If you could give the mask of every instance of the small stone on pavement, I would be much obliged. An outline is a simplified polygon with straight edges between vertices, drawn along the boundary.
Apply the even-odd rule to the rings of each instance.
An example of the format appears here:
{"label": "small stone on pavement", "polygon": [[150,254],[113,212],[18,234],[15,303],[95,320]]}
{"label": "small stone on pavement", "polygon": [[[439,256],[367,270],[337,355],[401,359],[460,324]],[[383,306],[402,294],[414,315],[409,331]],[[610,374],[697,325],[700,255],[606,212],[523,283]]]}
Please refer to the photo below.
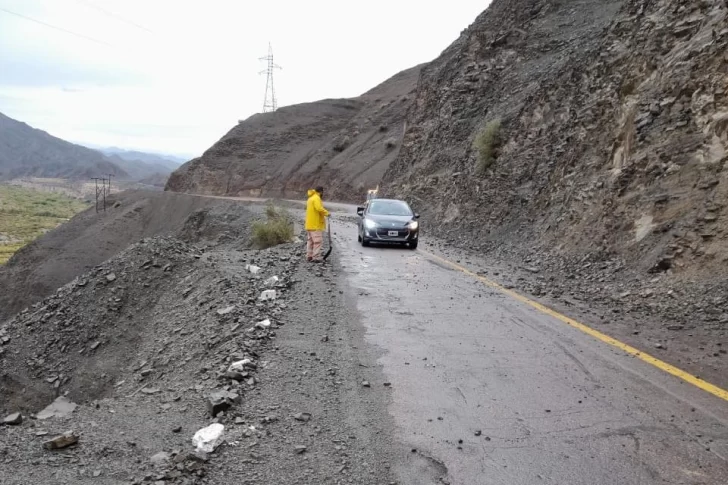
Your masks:
{"label": "small stone on pavement", "polygon": [[6,425],[18,425],[22,424],[23,419],[21,414],[18,412],[6,416],[3,420],[2,423]]}
{"label": "small stone on pavement", "polygon": [[50,440],[43,443],[43,447],[47,450],[51,450],[62,449],[68,447],[77,443],[79,439],[79,436],[73,432],[69,431],[61,435],[56,436]]}

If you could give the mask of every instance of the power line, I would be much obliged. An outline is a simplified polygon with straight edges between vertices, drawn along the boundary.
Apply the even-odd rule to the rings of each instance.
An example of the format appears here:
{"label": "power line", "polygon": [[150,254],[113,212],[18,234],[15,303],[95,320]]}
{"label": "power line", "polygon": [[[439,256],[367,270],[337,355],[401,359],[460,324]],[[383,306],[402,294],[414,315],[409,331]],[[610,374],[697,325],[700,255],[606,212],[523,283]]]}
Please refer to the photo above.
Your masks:
{"label": "power line", "polygon": [[24,19],[59,31],[81,38],[103,45],[114,48],[115,46],[104,41],[99,40],[91,37],[68,30],[64,28],[49,24],[45,22],[8,10],[4,8],[0,7],[0,11],[19,17]]}
{"label": "power line", "polygon": [[76,0],[79,2],[96,9],[104,13],[109,16],[140,29],[145,31],[151,34],[155,33],[145,27],[114,13],[107,10],[89,1],[83,0]]}

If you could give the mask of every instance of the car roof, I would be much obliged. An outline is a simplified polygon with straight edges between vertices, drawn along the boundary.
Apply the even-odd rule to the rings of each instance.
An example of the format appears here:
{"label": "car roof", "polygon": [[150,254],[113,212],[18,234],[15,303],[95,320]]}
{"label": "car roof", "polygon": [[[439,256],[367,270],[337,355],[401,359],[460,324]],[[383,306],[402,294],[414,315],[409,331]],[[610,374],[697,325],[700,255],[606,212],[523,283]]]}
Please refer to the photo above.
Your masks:
{"label": "car roof", "polygon": [[407,202],[403,200],[397,199],[393,199],[377,198],[373,198],[375,199],[371,199],[369,202],[377,201],[392,202],[399,202],[407,204]]}

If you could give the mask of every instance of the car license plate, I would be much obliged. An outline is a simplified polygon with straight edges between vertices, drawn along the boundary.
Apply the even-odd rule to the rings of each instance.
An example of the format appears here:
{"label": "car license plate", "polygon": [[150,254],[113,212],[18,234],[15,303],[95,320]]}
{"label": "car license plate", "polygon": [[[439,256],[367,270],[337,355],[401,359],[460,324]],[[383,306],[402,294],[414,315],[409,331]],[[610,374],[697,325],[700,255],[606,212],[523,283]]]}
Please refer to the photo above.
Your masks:
{"label": "car license plate", "polygon": [[399,232],[397,231],[388,231],[388,236],[398,236],[399,234]]}

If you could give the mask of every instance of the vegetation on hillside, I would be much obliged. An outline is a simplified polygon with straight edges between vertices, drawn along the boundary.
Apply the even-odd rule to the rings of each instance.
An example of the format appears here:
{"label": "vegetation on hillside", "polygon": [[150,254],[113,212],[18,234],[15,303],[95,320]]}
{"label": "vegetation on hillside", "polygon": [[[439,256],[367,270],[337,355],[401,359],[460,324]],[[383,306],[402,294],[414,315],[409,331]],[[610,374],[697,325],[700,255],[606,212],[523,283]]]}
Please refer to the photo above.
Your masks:
{"label": "vegetation on hillside", "polygon": [[43,192],[21,187],[6,185],[0,185],[0,264],[4,264],[17,250],[37,237],[65,222],[79,212],[87,208],[88,204],[81,200],[72,198],[62,194],[56,193]]}
{"label": "vegetation on hillside", "polygon": [[491,120],[476,137],[474,142],[474,146],[478,153],[478,158],[476,167],[477,173],[482,174],[492,166],[496,159],[501,143],[501,124],[500,120]]}
{"label": "vegetation on hillside", "polygon": [[289,213],[283,208],[276,207],[270,204],[265,208],[266,220],[255,221],[252,226],[252,238],[255,246],[262,249],[289,242],[294,238],[294,226],[293,221]]}

